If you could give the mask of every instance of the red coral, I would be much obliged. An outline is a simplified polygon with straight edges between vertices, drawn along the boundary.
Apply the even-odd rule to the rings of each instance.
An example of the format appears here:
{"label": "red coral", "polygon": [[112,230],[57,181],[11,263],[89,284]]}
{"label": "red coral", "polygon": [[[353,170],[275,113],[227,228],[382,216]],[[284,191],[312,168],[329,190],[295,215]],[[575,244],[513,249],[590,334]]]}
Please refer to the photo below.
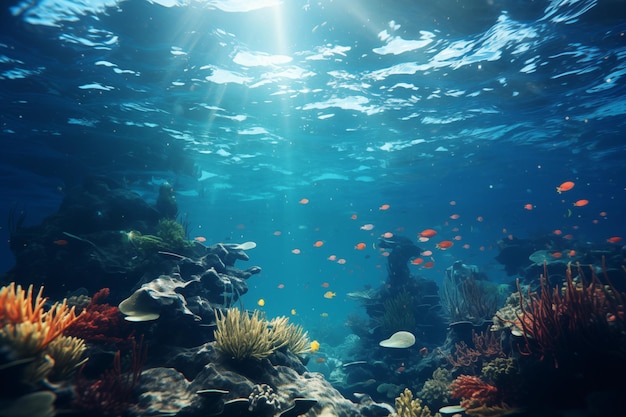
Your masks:
{"label": "red coral", "polygon": [[451,395],[454,398],[459,398],[463,400],[462,405],[466,408],[470,409],[480,407],[484,405],[493,405],[498,403],[499,397],[498,391],[496,387],[486,383],[476,376],[465,375],[461,375],[454,380],[450,385]]}
{"label": "red coral", "polygon": [[67,328],[64,334],[68,336],[72,336],[81,338],[89,342],[99,342],[117,344],[124,342],[128,342],[132,334],[132,331],[125,320],[117,307],[102,302],[109,296],[109,288],[104,288],[96,293],[92,298],[91,302],[86,306],[84,312],[71,326]]}

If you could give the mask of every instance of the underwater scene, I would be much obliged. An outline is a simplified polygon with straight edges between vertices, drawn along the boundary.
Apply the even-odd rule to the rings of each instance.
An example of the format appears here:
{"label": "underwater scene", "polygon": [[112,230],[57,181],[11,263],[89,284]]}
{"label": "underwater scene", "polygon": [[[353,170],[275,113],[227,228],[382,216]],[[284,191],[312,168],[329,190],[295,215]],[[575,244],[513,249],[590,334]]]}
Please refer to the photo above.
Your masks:
{"label": "underwater scene", "polygon": [[0,394],[0,417],[206,417],[358,417],[599,417],[624,415],[626,380],[626,0],[6,0],[0,4]]}

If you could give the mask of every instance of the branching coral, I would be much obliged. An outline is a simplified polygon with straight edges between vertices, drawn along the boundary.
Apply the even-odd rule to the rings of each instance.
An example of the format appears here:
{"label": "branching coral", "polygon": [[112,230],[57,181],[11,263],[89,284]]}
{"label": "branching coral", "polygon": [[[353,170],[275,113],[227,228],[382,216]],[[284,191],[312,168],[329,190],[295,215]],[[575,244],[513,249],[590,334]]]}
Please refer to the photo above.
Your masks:
{"label": "branching coral", "polygon": [[[46,299],[42,297],[42,288],[34,297],[32,285],[26,290],[13,283],[0,289],[0,344],[9,349],[12,357],[18,362],[23,359],[32,362],[23,368],[19,378],[22,383],[33,384],[51,374],[60,377],[69,375],[82,360],[81,356],[84,351],[84,345],[79,341],[73,341],[62,340],[53,344],[70,325],[77,320],[74,307],[69,308],[65,299],[62,303],[57,302],[48,310],[44,312],[44,306]],[[67,348],[72,351],[68,356]]]}
{"label": "branching coral", "polygon": [[479,377],[468,375],[460,375],[450,384],[451,396],[454,398],[458,398],[462,399],[461,405],[466,408],[469,409],[477,408],[483,406],[491,406],[499,403],[499,397],[498,388],[483,381]]}
{"label": "branching coral", "polygon": [[586,280],[581,266],[577,268],[577,283],[572,274],[572,267],[567,267],[565,288],[550,288],[546,282],[546,275],[541,277],[541,288],[539,294],[523,294],[517,285],[520,296],[520,308],[522,312],[514,323],[524,339],[526,350],[520,352],[525,355],[538,354],[541,360],[549,356],[558,368],[559,360],[576,356],[578,361],[593,357],[599,354],[616,358],[623,362],[626,358],[626,323],[624,311],[624,302],[626,295],[617,291],[610,283],[602,285],[592,268],[591,280]]}
{"label": "branching coral", "polygon": [[452,381],[452,375],[450,371],[442,367],[440,367],[434,371],[431,379],[426,380],[421,390],[418,394],[424,401],[432,406],[435,404],[443,405],[449,403],[450,391],[449,386]]}
{"label": "branching coral", "polygon": [[422,406],[421,400],[417,398],[413,399],[412,392],[407,387],[401,395],[395,399],[395,405],[396,413],[390,415],[390,417],[442,417],[438,412],[432,415],[428,406]]}
{"label": "branching coral", "polygon": [[295,354],[303,353],[309,350],[307,334],[300,326],[289,324],[287,318],[283,316],[275,318],[270,321],[263,319],[257,310],[251,315],[236,308],[226,310],[225,314],[219,311],[216,312],[216,320],[217,328],[215,332],[216,348],[224,354],[233,359],[240,360],[249,358],[262,359],[270,355],[277,349],[286,346]]}

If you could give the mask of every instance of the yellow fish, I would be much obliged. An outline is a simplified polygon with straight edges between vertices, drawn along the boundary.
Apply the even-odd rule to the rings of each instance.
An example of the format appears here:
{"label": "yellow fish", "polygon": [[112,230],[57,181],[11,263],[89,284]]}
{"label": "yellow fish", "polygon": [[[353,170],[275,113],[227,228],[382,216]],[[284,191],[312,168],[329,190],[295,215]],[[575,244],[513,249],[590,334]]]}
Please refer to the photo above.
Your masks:
{"label": "yellow fish", "polygon": [[319,342],[315,340],[313,340],[310,344],[310,348],[311,352],[315,352],[319,350],[320,346]]}
{"label": "yellow fish", "polygon": [[291,315],[296,315],[297,313],[296,314],[296,309],[291,309]]}
{"label": "yellow fish", "polygon": [[328,313],[324,312],[319,315],[322,317],[327,317],[329,316]]}
{"label": "yellow fish", "polygon": [[260,307],[263,307],[265,304],[265,300],[263,299],[259,299],[257,303]]}
{"label": "yellow fish", "polygon": [[324,297],[328,299],[331,299],[336,296],[336,294],[335,292],[327,291],[328,292],[324,293]]}

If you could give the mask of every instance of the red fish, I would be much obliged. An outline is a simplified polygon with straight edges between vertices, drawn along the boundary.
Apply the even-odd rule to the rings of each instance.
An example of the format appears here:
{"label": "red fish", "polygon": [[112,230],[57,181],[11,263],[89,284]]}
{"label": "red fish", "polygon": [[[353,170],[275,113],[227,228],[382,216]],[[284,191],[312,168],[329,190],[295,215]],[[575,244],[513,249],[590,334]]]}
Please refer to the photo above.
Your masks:
{"label": "red fish", "polygon": [[439,242],[436,246],[436,248],[441,250],[445,250],[453,246],[454,244],[454,242],[447,240],[446,240]]}
{"label": "red fish", "polygon": [[575,185],[575,183],[571,181],[569,181],[562,183],[560,186],[556,187],[556,189],[559,194],[563,192],[571,190]]}
{"label": "red fish", "polygon": [[580,199],[582,200],[579,200],[572,204],[575,206],[578,207],[587,206],[585,205],[589,204],[589,200],[584,199]]}
{"label": "red fish", "polygon": [[425,229],[419,233],[419,236],[427,238],[431,238],[435,236],[437,233],[437,231],[433,229]]}

